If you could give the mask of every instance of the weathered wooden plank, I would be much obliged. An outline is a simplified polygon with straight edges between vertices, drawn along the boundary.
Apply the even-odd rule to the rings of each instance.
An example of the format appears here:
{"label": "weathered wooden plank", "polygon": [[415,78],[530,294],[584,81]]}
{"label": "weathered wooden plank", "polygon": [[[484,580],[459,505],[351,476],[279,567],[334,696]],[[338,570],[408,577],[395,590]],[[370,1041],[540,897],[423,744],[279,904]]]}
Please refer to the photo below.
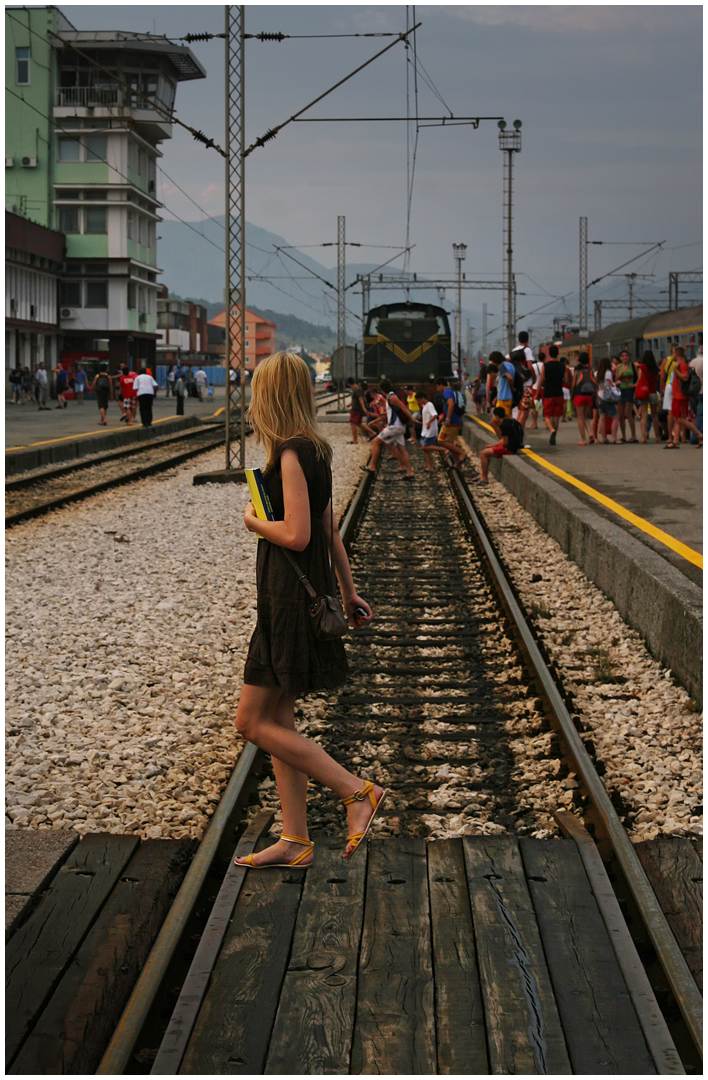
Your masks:
{"label": "weathered wooden plank", "polygon": [[94,1073],[190,862],[196,843],[188,840],[149,840],[141,846],[130,861],[16,1059],[10,1072],[22,1074],[90,1074]]}
{"label": "weathered wooden plank", "polygon": [[463,842],[484,1004],[491,1073],[561,1074],[570,1073],[571,1069],[534,911],[525,877],[516,838],[502,837],[465,837]]}
{"label": "weathered wooden plank", "polygon": [[6,952],[6,1067],[10,1065],[99,913],[139,843],[136,836],[113,836],[106,834],[88,834],[77,846],[55,876],[40,905],[10,940]]}
{"label": "weathered wooden plank", "polygon": [[655,840],[639,842],[635,847],[641,862],[671,929],[699,988],[702,992],[703,953],[702,942],[702,860],[692,841],[680,837],[659,836]]}
{"label": "weathered wooden plank", "polygon": [[[151,1071],[151,1075],[177,1075],[231,919],[237,899],[249,871],[247,866],[236,864],[234,858],[230,858],[228,867],[173,1011]],[[247,826],[236,845],[235,857],[242,857],[252,853],[263,833],[267,832],[275,818],[271,811],[260,811]]]}
{"label": "weathered wooden plank", "polygon": [[576,846],[573,841],[522,838],[519,845],[543,944],[567,1047],[574,1073],[591,1074],[655,1074],[656,1070]]}
{"label": "weathered wooden plank", "polygon": [[353,1044],[351,1072],[357,1074],[430,1074],[436,1071],[434,1000],[425,841],[417,839],[400,839],[370,842],[357,1001],[357,1012]]}
{"label": "weathered wooden plank", "polygon": [[352,862],[342,860],[342,839],[318,842],[314,863],[308,872],[298,913],[290,961],[282,990],[265,1069],[265,1074],[349,1074],[356,1004],[357,972],[363,916],[366,873],[366,851],[362,851]]}
{"label": "weathered wooden plank", "polygon": [[438,1073],[456,1075],[466,1074],[481,1075],[489,1072],[481,990],[475,948],[474,932],[465,872],[462,839],[431,842],[427,845],[435,988],[435,1005]]}
{"label": "weathered wooden plank", "polygon": [[[296,917],[306,871],[269,869],[265,870],[250,870],[237,902],[232,923],[228,931],[180,1070],[180,1074],[235,1075],[262,1074],[283,979],[286,971]],[[268,844],[258,843],[258,851]]]}

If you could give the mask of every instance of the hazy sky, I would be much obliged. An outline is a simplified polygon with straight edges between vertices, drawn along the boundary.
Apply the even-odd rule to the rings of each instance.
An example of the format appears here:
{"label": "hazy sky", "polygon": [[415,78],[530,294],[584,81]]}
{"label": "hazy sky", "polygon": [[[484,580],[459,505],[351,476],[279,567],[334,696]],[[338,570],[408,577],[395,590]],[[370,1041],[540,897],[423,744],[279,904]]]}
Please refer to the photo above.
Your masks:
{"label": "hazy sky", "polygon": [[[590,238],[607,241],[667,241],[667,251],[629,268],[656,274],[655,283],[637,281],[637,293],[659,298],[669,271],[702,267],[702,6],[424,6],[407,9],[423,24],[417,33],[417,59],[454,114],[522,119],[523,150],[515,159],[514,243],[520,316],[542,304],[548,294],[570,293],[565,310],[578,314],[578,217],[588,216]],[[407,124],[293,124],[247,159],[247,219],[301,246],[336,240],[336,215],[345,214],[348,239],[370,244],[404,244],[406,234]],[[495,121],[479,126],[420,130],[411,213],[411,271],[452,275],[452,242],[466,242],[468,276],[502,276],[502,160]],[[246,123],[248,143],[285,119],[389,42],[381,38],[247,41]],[[290,34],[360,33],[406,29],[406,6],[277,6],[247,6],[246,31],[280,31]],[[406,70],[414,109],[411,55],[400,44],[313,109],[311,116],[338,117],[406,116]],[[78,29],[122,29],[180,36],[189,32],[223,31],[224,7],[154,4],[142,6],[62,6]],[[178,128],[164,148],[163,169],[210,214],[223,214],[224,161]],[[221,40],[191,46],[209,75],[205,81],[180,84],[176,104],[178,115],[224,144],[224,46]],[[639,252],[639,247],[590,247],[591,280]],[[167,180],[161,194],[167,207],[189,221],[199,220],[199,211]],[[418,69],[418,109],[421,116],[442,116],[446,111]],[[500,293],[468,293],[465,306],[478,327],[482,300],[499,316]],[[591,293],[591,300],[626,290],[623,282],[611,278]],[[540,327],[565,308],[557,303],[527,321]],[[384,252],[350,249],[351,260],[376,262]],[[337,261],[331,248],[307,252],[327,265]]]}

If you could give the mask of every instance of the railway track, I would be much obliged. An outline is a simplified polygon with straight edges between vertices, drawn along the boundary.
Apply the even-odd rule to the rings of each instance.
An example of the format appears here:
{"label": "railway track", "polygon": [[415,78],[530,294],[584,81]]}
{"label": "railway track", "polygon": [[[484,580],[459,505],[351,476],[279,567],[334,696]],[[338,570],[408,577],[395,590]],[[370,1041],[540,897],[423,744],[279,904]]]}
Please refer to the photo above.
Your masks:
{"label": "railway track", "polygon": [[[376,622],[350,638],[351,679],[340,693],[322,698],[316,731],[324,746],[343,759],[349,757],[362,773],[383,780],[392,791],[379,835],[427,835],[432,825],[455,829],[461,812],[484,829],[532,830],[536,823],[524,804],[524,792],[510,743],[515,729],[541,722],[556,730],[556,760],[579,777],[574,799],[611,854],[654,948],[694,1045],[701,1050],[701,998],[647,879],[537,645],[463,480],[442,468],[410,485],[402,484],[389,463],[374,481],[366,475],[341,524],[358,586],[374,607]],[[98,1070],[103,1075],[124,1070],[148,1016],[167,1015],[160,988],[188,924],[228,822],[242,815],[244,794],[265,765],[256,748],[247,745]],[[244,877],[228,856],[222,861],[226,875],[190,970],[182,954],[183,992],[171,1000],[175,1008],[152,1072],[176,1073]],[[635,993],[634,1004],[656,1044],[656,1057],[667,1056],[646,975],[631,947],[620,964]],[[341,810],[323,793],[315,792],[312,799],[313,835],[342,831]],[[254,848],[259,827],[273,819],[264,814],[241,838],[241,852]],[[557,817],[566,835],[575,836],[583,851],[582,834],[568,812]],[[621,919],[615,896],[608,896],[606,919]],[[586,851],[588,875],[597,851]]]}
{"label": "railway track", "polygon": [[[5,529],[118,486],[142,479],[173,467],[222,445],[224,441],[224,423],[210,423],[205,426],[98,454],[63,465],[36,470],[5,481],[6,506]],[[317,408],[324,408],[337,399],[319,391],[316,395]],[[140,465],[133,466],[130,459],[140,460]]]}

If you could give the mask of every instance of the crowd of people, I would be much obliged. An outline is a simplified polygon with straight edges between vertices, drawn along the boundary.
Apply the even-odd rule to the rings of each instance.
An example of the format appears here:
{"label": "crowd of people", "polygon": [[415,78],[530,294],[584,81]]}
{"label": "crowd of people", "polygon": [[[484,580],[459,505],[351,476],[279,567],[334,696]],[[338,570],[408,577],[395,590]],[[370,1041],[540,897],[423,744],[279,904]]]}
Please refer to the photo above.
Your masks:
{"label": "crowd of people", "polygon": [[665,448],[678,448],[683,438],[702,448],[703,398],[703,366],[702,345],[694,359],[687,361],[684,348],[677,344],[659,363],[651,350],[646,350],[638,361],[631,361],[629,349],[622,349],[617,356],[591,358],[587,352],[580,352],[573,364],[561,356],[556,344],[540,348],[536,357],[528,345],[528,334],[520,332],[518,347],[505,357],[501,352],[492,352],[469,389],[478,415],[490,413],[498,418],[514,417],[525,430],[530,417],[530,430],[537,429],[540,416],[549,434],[549,445],[556,445],[561,423],[576,420],[579,432],[578,445],[633,443],[646,443],[652,431],[656,443],[665,442]]}
{"label": "crowd of people", "polygon": [[[94,395],[100,413],[99,425],[107,426],[107,413],[111,400],[117,401],[121,421],[132,427],[139,412],[142,425],[147,428],[152,425],[153,404],[158,390],[158,384],[150,368],[143,366],[137,371],[131,365],[123,364],[117,374],[111,375],[107,363],[101,362],[92,381],[80,363],[68,370],[60,363],[52,370],[57,401],[56,409],[67,409],[69,391],[78,404],[83,405],[86,392]],[[44,361],[40,361],[34,373],[27,367],[10,369],[9,376],[13,405],[33,405],[41,411],[49,411],[49,374]],[[169,368],[166,378],[166,396],[176,398],[176,415],[184,415],[184,397],[193,397],[200,401],[213,400],[214,390],[204,369],[176,365]]]}

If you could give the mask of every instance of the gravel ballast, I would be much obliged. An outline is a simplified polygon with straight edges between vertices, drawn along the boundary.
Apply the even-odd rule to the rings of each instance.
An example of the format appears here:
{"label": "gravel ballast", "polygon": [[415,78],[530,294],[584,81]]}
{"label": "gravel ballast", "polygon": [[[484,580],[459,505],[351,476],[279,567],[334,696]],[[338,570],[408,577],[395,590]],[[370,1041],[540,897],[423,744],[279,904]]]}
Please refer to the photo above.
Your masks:
{"label": "gravel ballast", "polygon": [[[246,652],[255,621],[255,536],[244,529],[241,516],[249,497],[245,485],[192,485],[193,474],[223,468],[223,451],[216,451],[172,471],[107,493],[14,528],[6,537],[6,825],[22,828],[141,833],[142,837],[201,837],[243,745],[233,724]],[[334,511],[341,516],[359,481],[369,445],[350,446],[349,426],[329,424],[324,429],[334,448]],[[248,464],[263,466],[264,450],[248,439]]]}
{"label": "gravel ballast", "polygon": [[689,695],[651,655],[640,635],[625,624],[614,606],[506,490],[502,484],[491,478],[488,486],[475,487],[474,496],[535,629],[572,700],[581,733],[598,765],[606,788],[617,797],[626,828],[634,842],[654,839],[659,835],[702,836],[702,717]]}

